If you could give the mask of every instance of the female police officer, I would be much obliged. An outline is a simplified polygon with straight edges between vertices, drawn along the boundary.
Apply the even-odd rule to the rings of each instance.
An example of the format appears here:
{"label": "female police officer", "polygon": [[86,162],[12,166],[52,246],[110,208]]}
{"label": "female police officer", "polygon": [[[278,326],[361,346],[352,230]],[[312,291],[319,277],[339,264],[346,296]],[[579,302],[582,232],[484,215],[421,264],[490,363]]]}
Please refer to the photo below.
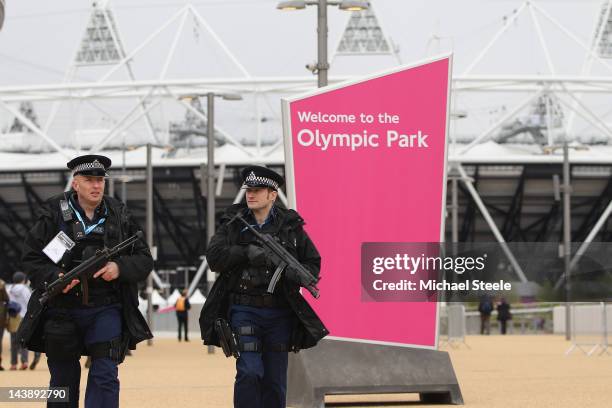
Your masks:
{"label": "female police officer", "polygon": [[[30,350],[46,352],[51,376],[50,387],[69,387],[69,403],[48,403],[53,407],[78,407],[80,375],[80,355],[90,355],[92,360],[87,383],[85,402],[87,408],[102,407],[107,408],[118,407],[119,401],[118,365],[123,359],[128,347],[133,349],[138,342],[152,337],[147,324],[137,308],[137,282],[146,279],[153,266],[153,260],[146,244],[139,239],[133,246],[86,279],[74,280],[60,294],[49,301],[48,308],[37,323],[21,326],[31,328],[21,332],[22,340]],[[63,273],[73,268],[100,248],[114,246],[140,230],[122,203],[104,194],[106,172],[112,160],[100,155],[85,155],[71,160],[67,165],[73,174],[72,190],[49,199],[42,207],[39,218],[26,237],[22,257],[23,267],[36,290],[32,297],[36,302],[45,284],[54,281]]]}

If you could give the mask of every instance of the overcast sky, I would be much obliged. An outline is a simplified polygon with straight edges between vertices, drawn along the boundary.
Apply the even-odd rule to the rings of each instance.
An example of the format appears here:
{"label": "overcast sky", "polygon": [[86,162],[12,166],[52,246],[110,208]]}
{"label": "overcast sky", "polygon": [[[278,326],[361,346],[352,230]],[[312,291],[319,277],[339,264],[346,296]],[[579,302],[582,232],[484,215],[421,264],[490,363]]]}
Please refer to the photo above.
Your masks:
{"label": "overcast sky", "polygon": [[[443,52],[454,51],[454,75],[460,75],[524,2],[517,0],[373,0],[372,4],[384,32],[398,47],[400,60],[405,63]],[[274,0],[203,0],[191,2],[207,23],[252,76],[300,76],[309,75],[303,65],[316,59],[316,8],[290,12],[278,11]],[[4,27],[0,35],[0,86],[54,83],[61,81],[78,48],[91,12],[90,4],[84,0],[8,0]],[[498,75],[547,74],[548,69],[531,14],[526,9],[474,70],[474,74]],[[173,78],[216,77],[241,77],[241,73],[201,24],[189,16],[167,76]],[[130,52],[175,14],[188,1],[140,0],[114,0],[111,4],[125,49]],[[590,41],[603,0],[540,0],[533,2],[588,45]],[[586,52],[536,9],[535,16],[540,25],[557,74],[579,75]],[[153,79],[158,77],[178,25],[178,19],[134,59],[133,66],[137,79]],[[333,58],[330,76],[373,72],[397,64],[397,59],[389,56],[349,57]],[[460,105],[482,116],[481,122],[490,122],[500,114],[495,109],[506,109],[507,97],[498,100],[475,95],[460,101]],[[241,111],[242,123],[233,130],[251,134],[254,124],[245,127],[246,122],[253,121],[252,107],[246,102],[230,111],[219,108],[220,122],[230,128],[236,124],[233,111]],[[351,14],[329,6],[330,56],[334,51]],[[87,114],[77,121],[73,106],[64,110],[59,116],[60,125],[50,131],[60,139],[67,128],[88,127]],[[78,69],[74,81],[94,80],[109,68]],[[182,111],[167,110],[157,115],[160,122],[182,115]],[[278,96],[266,101],[271,117],[278,114]],[[271,138],[280,137],[280,127],[274,121],[269,123]],[[594,64],[593,75],[609,75],[605,68]],[[49,106],[36,106],[39,115],[44,117]],[[11,119],[0,113],[0,126]],[[126,72],[118,72],[114,79],[126,79]]]}
{"label": "overcast sky", "polygon": [[[430,53],[454,51],[456,73],[460,73],[523,2],[514,0],[373,0],[372,4],[385,33],[397,44],[403,61],[417,60]],[[252,75],[263,76],[305,75],[304,64],[316,58],[316,8],[290,12],[276,11],[274,0],[210,0],[191,2]],[[13,85],[56,81],[61,79],[79,44],[91,10],[86,0],[8,0],[5,26],[0,36],[0,84]],[[516,22],[475,72],[491,73],[546,72],[540,56],[540,45],[536,39],[530,14],[526,12]],[[171,17],[187,1],[116,0],[111,3],[125,47],[128,52]],[[211,65],[219,67],[216,74],[239,74],[228,70],[229,61],[221,61],[222,53],[206,34],[194,35],[193,18],[186,22],[186,34],[182,39],[184,49],[179,48],[171,72],[188,73],[181,65],[204,63],[200,69],[215,71]],[[534,2],[588,43],[602,0],[541,0]],[[545,18],[538,16],[559,72],[578,73],[585,53]],[[159,71],[159,62],[166,52],[178,24],[174,23],[135,63],[140,78],[155,77]],[[350,14],[329,6],[330,49],[335,48]],[[351,62],[337,61],[332,73],[346,72]],[[194,46],[199,45],[199,55],[188,55]]]}

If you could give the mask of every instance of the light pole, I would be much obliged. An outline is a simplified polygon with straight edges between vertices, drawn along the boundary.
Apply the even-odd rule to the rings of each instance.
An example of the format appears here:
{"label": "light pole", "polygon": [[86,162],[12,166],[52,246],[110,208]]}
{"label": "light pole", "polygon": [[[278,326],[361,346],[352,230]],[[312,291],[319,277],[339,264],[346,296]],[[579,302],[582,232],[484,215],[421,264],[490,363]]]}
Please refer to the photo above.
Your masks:
{"label": "light pole", "polygon": [[[146,202],[146,238],[154,260],[155,262],[157,259],[157,252],[153,245],[153,185],[152,146],[149,142],[147,146],[146,188],[147,195]],[[146,292],[147,296],[147,322],[152,331],[153,329],[153,307],[152,303],[153,283],[153,277],[151,272],[147,278]],[[153,340],[148,338],[147,343],[148,346],[153,345]]]}
{"label": "light pole", "polygon": [[[215,188],[214,137],[214,98],[216,97],[232,101],[242,100],[242,96],[238,94],[209,92],[202,94],[180,96],[182,100],[190,100],[206,96],[207,102],[207,129],[205,134],[207,138],[207,228],[207,242],[209,242],[215,232],[215,198],[214,194]],[[203,134],[195,128],[191,133],[198,134]]]}
{"label": "light pole", "polygon": [[124,178],[123,177],[121,188],[121,199],[125,205],[126,203],[127,205],[127,182],[125,178],[126,178],[126,151],[125,134],[124,132],[122,151],[122,174]]}
{"label": "light pole", "polygon": [[[148,143],[146,146],[146,240],[151,252],[154,262],[157,262],[157,248],[154,244],[153,233],[154,214],[153,191],[153,167],[152,163],[153,147],[168,147],[166,146],[161,146]],[[152,303],[153,285],[153,276],[156,274],[154,268],[149,274],[146,281],[147,308],[146,315],[146,320],[152,332],[154,329],[153,320],[153,307]],[[124,175],[122,176],[124,183],[130,179],[126,177],[124,169]],[[153,339],[147,339],[147,345],[153,345]]]}
{"label": "light pole", "polygon": [[544,147],[544,152],[548,154],[552,154],[558,149],[563,149],[563,183],[560,189],[563,193],[563,244],[564,276],[566,303],[565,308],[565,321],[566,329],[565,334],[566,340],[571,340],[571,282],[571,196],[572,190],[570,177],[571,175],[569,157],[569,149],[582,150],[586,149],[581,146],[569,146],[566,140],[562,145],[553,145]]}
{"label": "light pole", "polygon": [[[222,93],[208,92],[204,94],[184,96],[180,99],[192,99],[206,96],[207,100],[207,129],[206,133],[207,137],[207,218],[207,247],[215,231],[215,184],[214,143],[214,98],[217,97],[227,100],[233,101],[242,100],[242,96],[238,94]],[[215,279],[215,277],[209,267],[209,272],[207,275],[207,295],[209,294]],[[214,346],[208,346],[208,354],[214,353]]]}
{"label": "light pole", "polygon": [[564,159],[563,166],[563,194],[564,198],[563,203],[563,232],[564,242],[563,247],[565,279],[566,301],[566,340],[571,340],[571,282],[570,278],[571,270],[570,266],[571,248],[571,186],[570,175],[569,152],[567,141],[563,143],[563,155]]}
{"label": "light pole", "polygon": [[369,2],[358,0],[312,0],[308,1],[302,0],[295,0],[291,1],[282,1],[276,7],[281,10],[296,10],[303,9],[307,6],[313,5],[318,7],[317,19],[318,23],[317,27],[318,37],[318,61],[315,67],[306,66],[314,73],[318,73],[318,87],[323,87],[328,85],[328,72],[329,68],[327,43],[328,39],[327,12],[327,6],[338,6],[340,10],[349,11],[361,11],[369,8]]}

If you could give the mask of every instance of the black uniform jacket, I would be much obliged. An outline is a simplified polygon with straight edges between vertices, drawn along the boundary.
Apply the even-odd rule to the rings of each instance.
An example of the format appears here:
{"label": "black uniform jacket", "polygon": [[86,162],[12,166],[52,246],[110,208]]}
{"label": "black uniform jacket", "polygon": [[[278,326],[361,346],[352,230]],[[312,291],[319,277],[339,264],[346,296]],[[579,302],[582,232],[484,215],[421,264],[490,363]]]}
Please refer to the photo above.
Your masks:
{"label": "black uniform jacket", "polygon": [[[26,236],[22,256],[22,265],[30,280],[35,291],[30,302],[36,301],[44,289],[45,282],[49,283],[58,278],[58,273],[63,272],[60,266],[54,263],[41,251],[62,229],[72,238],[72,233],[67,230],[60,208],[60,201],[65,198],[65,194],[59,194],[47,200],[40,210],[38,220]],[[144,318],[138,309],[137,283],[146,279],[153,268],[153,260],[148,247],[142,240],[138,240],[133,246],[113,261],[118,264],[120,273],[118,280],[122,309],[124,334],[129,334],[129,348],[134,349],[137,343],[153,337]],[[103,196],[108,210],[105,223],[104,243],[106,247],[112,247],[136,233],[140,229],[123,203],[109,196]],[[32,351],[45,351],[42,330],[44,323],[41,319],[25,332],[20,334],[26,341],[26,346]]]}
{"label": "black uniform jacket", "polygon": [[[238,247],[240,230],[244,227],[239,221],[229,222],[237,211],[245,211],[246,204],[237,204],[228,208],[221,221],[221,226],[211,240],[206,256],[211,269],[220,274],[213,286],[202,310],[200,318],[201,335],[205,344],[219,346],[219,340],[214,329],[214,321],[218,318],[229,319],[229,296],[231,289],[235,287],[245,263],[242,249]],[[291,338],[290,350],[297,351],[315,346],[317,342],[329,333],[321,321],[299,291],[299,286],[282,278],[275,289],[282,291],[296,316]],[[296,211],[275,207],[275,216],[279,218],[275,223],[278,229],[278,237],[286,249],[315,276],[319,275],[321,259],[317,250],[303,228],[304,221]]]}

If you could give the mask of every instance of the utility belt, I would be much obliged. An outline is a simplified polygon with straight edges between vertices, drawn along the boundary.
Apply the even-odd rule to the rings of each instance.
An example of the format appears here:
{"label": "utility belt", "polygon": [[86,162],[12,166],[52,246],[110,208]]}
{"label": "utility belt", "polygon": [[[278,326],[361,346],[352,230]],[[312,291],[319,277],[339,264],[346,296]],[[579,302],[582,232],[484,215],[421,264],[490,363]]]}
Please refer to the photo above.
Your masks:
{"label": "utility belt", "polygon": [[214,328],[219,340],[222,349],[226,357],[234,356],[236,359],[240,358],[242,352],[256,352],[260,353],[267,352],[287,352],[291,349],[288,344],[262,344],[260,340],[250,341],[242,341],[241,336],[259,337],[256,329],[252,326],[244,326],[232,329],[228,321],[224,319],[219,318],[215,320]]}
{"label": "utility belt", "polygon": [[230,300],[231,304],[236,305],[271,308],[286,308],[290,307],[289,302],[285,299],[281,297],[268,294],[264,295],[252,295],[236,293],[230,293]]}
{"label": "utility belt", "polygon": [[81,296],[69,293],[53,298],[50,302],[50,306],[58,308],[65,308],[69,309],[73,308],[94,307],[99,307],[106,306],[117,303],[120,303],[120,298],[117,293],[107,294],[100,296],[90,295],[87,303],[83,303]]}
{"label": "utility belt", "polygon": [[118,293],[108,293],[108,292],[102,295],[95,295],[97,294],[90,295],[90,300],[87,306],[96,307],[106,306],[111,304],[120,303],[120,298]]}

